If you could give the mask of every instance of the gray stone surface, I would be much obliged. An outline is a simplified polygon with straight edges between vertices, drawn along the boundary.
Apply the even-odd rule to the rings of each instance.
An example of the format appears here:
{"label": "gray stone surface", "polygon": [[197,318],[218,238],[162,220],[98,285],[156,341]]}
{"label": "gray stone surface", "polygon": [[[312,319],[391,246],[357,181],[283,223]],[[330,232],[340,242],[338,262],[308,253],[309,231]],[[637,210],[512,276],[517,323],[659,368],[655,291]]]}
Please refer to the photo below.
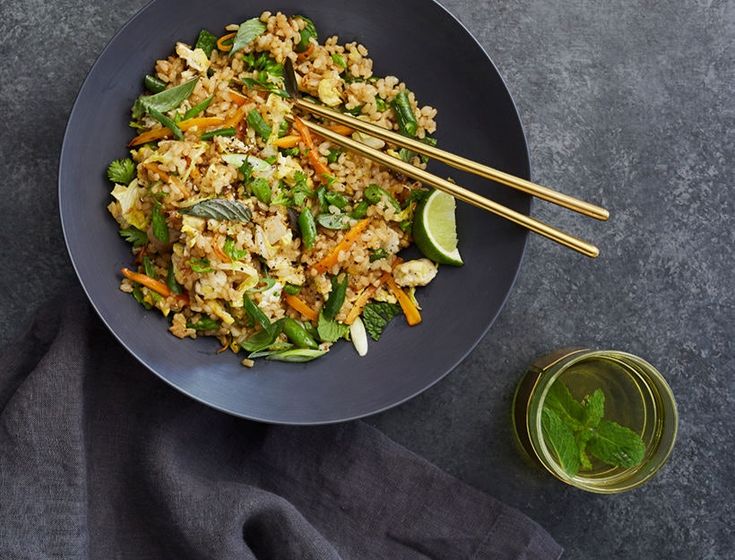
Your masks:
{"label": "gray stone surface", "polygon": [[[566,558],[675,558],[709,559],[733,557],[735,520],[733,460],[735,299],[731,272],[735,247],[733,170],[735,110],[735,3],[712,0],[674,2],[637,0],[497,1],[445,0],[445,4],[479,38],[506,78],[526,128],[536,180],[600,201],[614,212],[609,224],[595,223],[538,203],[535,215],[598,242],[604,253],[592,262],[535,237],[530,241],[521,276],[502,316],[474,353],[447,379],[408,404],[369,420],[389,435],[464,480],[521,509],[544,525],[567,548]],[[0,282],[0,342],[9,341],[42,300],[73,279],[58,224],[56,197],[57,159],[65,121],[76,91],[94,58],[114,32],[144,2],[140,0],[11,3],[3,0],[0,22],[0,98],[7,119],[2,138],[0,224],[4,264]],[[678,398],[681,418],[679,440],[669,465],[643,489],[615,497],[592,496],[566,487],[524,463],[513,448],[508,411],[515,383],[533,357],[556,347],[579,343],[624,349],[648,358],[666,374]]]}

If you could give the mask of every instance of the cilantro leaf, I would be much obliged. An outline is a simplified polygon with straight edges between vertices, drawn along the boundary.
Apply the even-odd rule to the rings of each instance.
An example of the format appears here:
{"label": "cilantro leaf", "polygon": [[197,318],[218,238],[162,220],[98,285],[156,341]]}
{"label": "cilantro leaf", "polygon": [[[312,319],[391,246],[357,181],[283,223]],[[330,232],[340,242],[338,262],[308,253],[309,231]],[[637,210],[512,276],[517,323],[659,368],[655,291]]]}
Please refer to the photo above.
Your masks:
{"label": "cilantro leaf", "polygon": [[334,342],[339,339],[345,337],[349,331],[349,327],[332,319],[332,320],[326,318],[323,313],[320,312],[317,327],[317,332],[320,339],[324,342]]}
{"label": "cilantro leaf", "polygon": [[640,436],[628,428],[611,421],[602,420],[587,445],[588,452],[603,462],[613,466],[628,468],[633,467],[641,463],[645,455],[645,445]]}
{"label": "cilantro leaf", "polygon": [[366,330],[373,340],[378,341],[383,331],[387,325],[394,317],[400,313],[400,305],[384,302],[371,302],[364,307],[362,318]]}
{"label": "cilantro leaf", "polygon": [[124,158],[126,159],[115,160],[110,163],[107,169],[107,178],[114,183],[127,185],[132,181],[135,176],[135,164],[130,158]]}
{"label": "cilantro leaf", "polygon": [[146,233],[132,226],[119,230],[119,235],[134,246],[132,247],[139,247],[144,246],[148,242],[148,238]]}
{"label": "cilantro leaf", "polygon": [[568,426],[556,412],[550,408],[544,407],[542,411],[542,427],[545,441],[547,445],[555,454],[559,464],[566,473],[570,476],[574,476],[578,473],[580,466],[580,453],[573,433]]}

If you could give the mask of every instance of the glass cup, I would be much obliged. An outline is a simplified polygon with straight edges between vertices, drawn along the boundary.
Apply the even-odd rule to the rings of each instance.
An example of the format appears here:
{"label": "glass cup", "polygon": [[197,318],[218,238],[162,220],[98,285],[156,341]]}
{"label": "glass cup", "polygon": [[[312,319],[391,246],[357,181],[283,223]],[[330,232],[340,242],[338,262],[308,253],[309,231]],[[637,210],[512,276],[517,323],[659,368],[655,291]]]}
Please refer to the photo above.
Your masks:
{"label": "glass cup", "polygon": [[[514,432],[519,445],[532,460],[563,482],[590,492],[610,494],[628,491],[645,483],[665,464],[672,450],[676,437],[678,421],[677,409],[672,391],[663,377],[651,364],[636,356],[618,351],[574,348],[560,350],[536,360],[530,367],[516,389],[512,408]],[[640,436],[645,449],[642,461],[637,465],[628,467],[612,466],[592,458],[592,467],[570,474],[564,469],[550,445],[542,423],[544,404],[550,389],[557,382],[563,383],[578,403],[599,388],[605,395],[604,422],[614,422],[630,429]]]}

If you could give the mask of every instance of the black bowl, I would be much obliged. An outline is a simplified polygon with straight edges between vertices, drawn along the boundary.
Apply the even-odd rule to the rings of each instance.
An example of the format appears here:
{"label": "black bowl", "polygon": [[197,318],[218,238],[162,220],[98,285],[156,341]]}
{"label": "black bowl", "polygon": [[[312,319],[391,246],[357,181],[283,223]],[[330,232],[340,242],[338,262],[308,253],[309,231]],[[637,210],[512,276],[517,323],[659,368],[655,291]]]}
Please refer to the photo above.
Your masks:
{"label": "black bowl", "polygon": [[[424,391],[453,369],[479,342],[501,309],[518,272],[526,240],[525,230],[460,202],[458,210],[460,249],[466,264],[462,268],[442,267],[436,280],[418,293],[423,309],[423,324],[409,329],[401,316],[395,319],[365,358],[359,358],[350,343],[337,343],[328,355],[306,365],[259,361],[254,369],[244,369],[232,353],[214,354],[218,344],[214,338],[182,341],[167,333],[167,321],[155,312],[147,312],[119,288],[119,269],[132,263],[129,247],[118,235],[116,225],[105,209],[111,198],[104,172],[109,161],[124,156],[132,131],[127,125],[131,103],[141,93],[142,77],[151,70],[155,60],[169,55],[178,39],[192,43],[201,27],[220,33],[224,25],[257,16],[262,10],[302,13],[313,19],[322,39],[337,33],[342,41],[358,40],[370,50],[376,75],[396,75],[416,93],[420,102],[438,108],[439,146],[526,178],[530,172],[525,139],[514,103],[493,63],[469,32],[439,4],[426,0],[369,0],[304,2],[292,1],[226,1],[207,3],[191,0],[155,0],[133,17],[109,43],[88,74],[72,110],[61,150],[59,177],[60,212],[67,246],[75,269],[92,304],[114,335],[143,365],[182,392],[210,406],[246,418],[275,423],[310,424],[345,421],[387,409]],[[462,184],[527,215],[531,200],[523,194],[435,165],[433,172],[453,176]]]}

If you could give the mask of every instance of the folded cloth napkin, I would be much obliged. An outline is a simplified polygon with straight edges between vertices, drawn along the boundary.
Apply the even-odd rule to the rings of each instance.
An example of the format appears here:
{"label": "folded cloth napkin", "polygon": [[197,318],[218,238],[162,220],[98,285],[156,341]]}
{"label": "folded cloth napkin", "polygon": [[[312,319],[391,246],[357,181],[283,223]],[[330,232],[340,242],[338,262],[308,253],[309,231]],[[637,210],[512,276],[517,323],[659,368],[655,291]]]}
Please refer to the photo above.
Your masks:
{"label": "folded cloth napkin", "polygon": [[445,474],[362,422],[322,427],[285,427],[264,425],[228,416],[182,396],[139,365],[107,332],[76,288],[55,301],[67,301],[59,310],[47,305],[21,340],[0,355],[0,557],[4,559],[246,559],[557,559],[562,551],[543,529],[515,510]]}

